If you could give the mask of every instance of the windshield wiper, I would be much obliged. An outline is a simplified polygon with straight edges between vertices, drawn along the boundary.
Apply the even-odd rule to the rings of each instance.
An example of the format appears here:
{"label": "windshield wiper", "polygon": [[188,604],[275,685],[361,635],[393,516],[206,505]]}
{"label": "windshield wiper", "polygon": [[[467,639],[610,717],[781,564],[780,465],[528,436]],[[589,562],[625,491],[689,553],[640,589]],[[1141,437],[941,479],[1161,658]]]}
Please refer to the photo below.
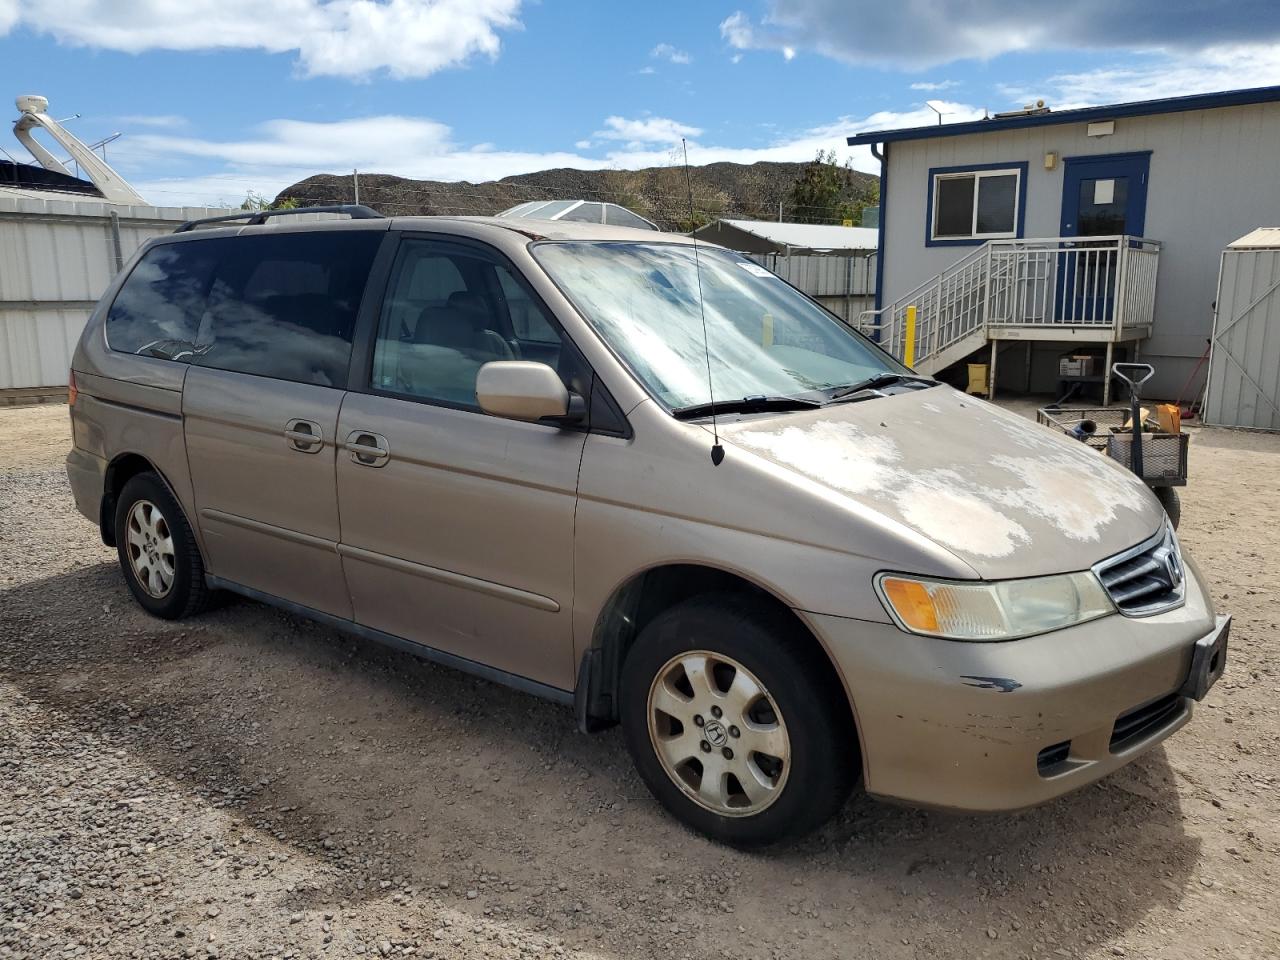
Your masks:
{"label": "windshield wiper", "polygon": [[713,403],[696,404],[674,409],[672,413],[676,419],[687,420],[718,414],[810,409],[822,406],[821,401],[797,397],[759,395],[730,400],[718,400]]}
{"label": "windshield wiper", "polygon": [[924,386],[934,386],[939,382],[931,378],[914,375],[891,373],[882,373],[838,390],[830,396],[829,402],[835,402],[865,391],[872,391],[899,383],[907,383]]}

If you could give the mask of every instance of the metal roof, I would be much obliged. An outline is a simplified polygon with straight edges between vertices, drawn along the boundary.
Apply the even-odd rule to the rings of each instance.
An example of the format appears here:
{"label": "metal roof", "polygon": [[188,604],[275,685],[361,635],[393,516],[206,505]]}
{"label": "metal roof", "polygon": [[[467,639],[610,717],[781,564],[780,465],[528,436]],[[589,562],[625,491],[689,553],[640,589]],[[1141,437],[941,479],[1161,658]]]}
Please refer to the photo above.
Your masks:
{"label": "metal roof", "polygon": [[956,123],[860,133],[847,138],[847,143],[851,146],[956,136],[1046,125],[1088,122],[1125,117],[1154,115],[1280,101],[1280,86],[1263,87],[1056,111]]}
{"label": "metal roof", "polygon": [[1237,249],[1280,248],[1280,227],[1258,228],[1229,244],[1228,249]]}
{"label": "metal roof", "polygon": [[694,233],[701,238],[706,234],[712,236],[716,242],[733,247],[721,226],[758,238],[781,249],[824,251],[875,251],[878,245],[878,230],[874,228],[848,227],[832,225],[726,219],[721,219],[700,228]]}

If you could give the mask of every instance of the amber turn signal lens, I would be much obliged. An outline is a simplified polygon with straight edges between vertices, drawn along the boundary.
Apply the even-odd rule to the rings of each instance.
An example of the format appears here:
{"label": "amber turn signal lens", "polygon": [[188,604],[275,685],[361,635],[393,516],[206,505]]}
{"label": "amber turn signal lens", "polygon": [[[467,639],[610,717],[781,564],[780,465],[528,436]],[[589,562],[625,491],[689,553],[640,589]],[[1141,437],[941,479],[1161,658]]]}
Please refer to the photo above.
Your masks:
{"label": "amber turn signal lens", "polygon": [[940,630],[936,610],[932,599],[925,585],[916,581],[891,578],[885,578],[882,582],[882,588],[889,602],[907,627],[920,632],[936,633]]}
{"label": "amber turn signal lens", "polygon": [[74,372],[69,372],[68,391],[68,405],[74,407],[78,397],[78,391],[75,379]]}

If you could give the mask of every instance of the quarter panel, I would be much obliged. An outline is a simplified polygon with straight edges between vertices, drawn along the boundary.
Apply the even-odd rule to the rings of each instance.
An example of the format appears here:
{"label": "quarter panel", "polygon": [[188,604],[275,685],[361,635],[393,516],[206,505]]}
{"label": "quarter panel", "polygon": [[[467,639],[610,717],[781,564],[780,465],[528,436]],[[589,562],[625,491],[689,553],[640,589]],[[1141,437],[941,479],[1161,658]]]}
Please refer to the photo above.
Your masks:
{"label": "quarter panel", "polygon": [[118,379],[78,372],[76,377],[79,396],[71,414],[73,446],[107,462],[126,454],[140,455],[150,462],[168,483],[204,547],[196,521],[195,502],[186,455],[181,408],[181,387],[186,365],[157,360],[131,359],[140,362],[131,379]]}

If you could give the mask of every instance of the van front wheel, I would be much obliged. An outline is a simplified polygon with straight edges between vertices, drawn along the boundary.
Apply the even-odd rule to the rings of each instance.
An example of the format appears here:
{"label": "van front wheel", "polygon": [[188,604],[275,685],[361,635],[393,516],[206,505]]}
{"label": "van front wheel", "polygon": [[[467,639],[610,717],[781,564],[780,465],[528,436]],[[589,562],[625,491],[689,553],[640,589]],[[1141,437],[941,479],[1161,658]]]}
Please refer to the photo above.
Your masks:
{"label": "van front wheel", "polygon": [[155,473],[145,472],[128,479],[117,500],[114,531],[120,563],[127,584],[138,603],[151,614],[166,619],[178,619],[197,613],[206,606],[209,594],[203,564],[194,535],[178,503],[161,479]]}
{"label": "van front wheel", "polygon": [[696,830],[733,845],[757,846],[799,836],[827,821],[847,798],[858,770],[858,743],[849,712],[830,665],[786,613],[750,600],[710,596],[693,598],[657,616],[642,631],[624,661],[620,704],[625,738],[642,779],[667,810]]}

